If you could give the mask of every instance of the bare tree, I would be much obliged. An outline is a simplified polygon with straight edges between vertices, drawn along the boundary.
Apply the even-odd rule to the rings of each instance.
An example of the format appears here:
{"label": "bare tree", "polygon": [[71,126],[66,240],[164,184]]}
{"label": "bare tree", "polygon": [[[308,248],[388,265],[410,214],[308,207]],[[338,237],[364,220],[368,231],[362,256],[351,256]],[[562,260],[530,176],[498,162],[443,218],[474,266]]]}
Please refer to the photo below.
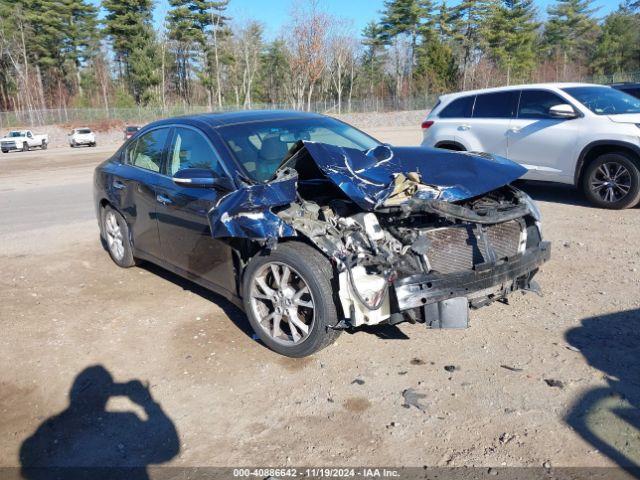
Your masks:
{"label": "bare tree", "polygon": [[316,84],[321,77],[327,65],[326,54],[329,35],[329,31],[336,19],[334,19],[319,9],[317,0],[312,0],[304,4],[295,5],[292,14],[292,22],[288,29],[289,60],[291,71],[291,90],[293,107],[303,109],[306,94],[306,109],[311,110],[311,101]]}

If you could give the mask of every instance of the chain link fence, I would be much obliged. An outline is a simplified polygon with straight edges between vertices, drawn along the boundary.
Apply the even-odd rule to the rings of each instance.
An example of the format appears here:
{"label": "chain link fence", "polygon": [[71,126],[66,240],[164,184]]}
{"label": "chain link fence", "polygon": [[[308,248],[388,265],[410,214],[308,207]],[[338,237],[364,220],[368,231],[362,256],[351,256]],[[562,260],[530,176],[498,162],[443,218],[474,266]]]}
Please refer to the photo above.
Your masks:
{"label": "chain link fence", "polygon": [[[90,125],[104,121],[116,121],[128,124],[143,124],[161,118],[210,112],[230,111],[245,109],[293,109],[291,104],[285,103],[253,104],[250,108],[233,105],[211,109],[206,106],[187,105],[127,108],[66,108],[0,112],[0,129],[23,127],[34,127],[46,125],[71,125],[75,126]],[[330,100],[312,102],[308,110],[331,115],[341,114],[420,110],[429,110],[437,100],[437,95],[429,95],[416,98],[402,99],[383,99],[373,98],[344,101],[340,104]],[[302,109],[307,110],[306,103]]]}

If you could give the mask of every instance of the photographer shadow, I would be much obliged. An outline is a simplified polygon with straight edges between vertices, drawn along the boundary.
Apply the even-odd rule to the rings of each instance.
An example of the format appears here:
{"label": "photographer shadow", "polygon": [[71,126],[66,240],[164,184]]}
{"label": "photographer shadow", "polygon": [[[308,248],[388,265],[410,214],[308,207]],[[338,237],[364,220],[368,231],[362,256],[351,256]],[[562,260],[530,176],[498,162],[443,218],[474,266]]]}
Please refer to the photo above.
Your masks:
{"label": "photographer shadow", "polygon": [[[70,403],[65,410],[43,422],[34,433],[22,443],[20,451],[21,474],[27,480],[80,479],[112,479],[145,480],[149,478],[147,470],[148,465],[169,461],[179,453],[180,445],[179,438],[174,424],[152,397],[148,389],[138,380],[115,384],[111,375],[102,365],[87,367],[76,378],[69,393]],[[125,397],[143,409],[146,419],[141,419],[135,412],[107,411],[107,402],[112,397]]]}
{"label": "photographer shadow", "polygon": [[574,404],[566,418],[567,423],[588,442],[618,465],[622,469],[636,478],[640,478],[640,309],[634,309],[583,319],[581,325],[570,330],[566,334],[567,342],[582,353],[590,366],[601,371],[604,375],[607,385],[590,389]]}

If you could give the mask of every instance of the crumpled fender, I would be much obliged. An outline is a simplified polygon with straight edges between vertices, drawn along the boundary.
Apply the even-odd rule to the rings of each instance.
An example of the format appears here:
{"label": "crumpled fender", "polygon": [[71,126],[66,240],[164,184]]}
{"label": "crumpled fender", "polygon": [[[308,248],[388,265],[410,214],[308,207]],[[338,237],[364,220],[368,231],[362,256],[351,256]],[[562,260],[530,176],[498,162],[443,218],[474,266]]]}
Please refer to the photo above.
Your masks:
{"label": "crumpled fender", "polygon": [[353,201],[364,210],[371,211],[382,204],[392,192],[394,175],[401,173],[405,175],[414,172],[420,174],[421,182],[434,188],[418,192],[420,198],[436,199],[446,201],[458,201],[481,195],[512,182],[528,172],[525,168],[505,158],[493,155],[464,152],[458,152],[422,147],[394,147],[382,145],[368,151],[305,141],[304,146],[324,175],[334,183]]}
{"label": "crumpled fender", "polygon": [[208,214],[212,237],[230,237],[260,239],[278,238],[296,236],[296,230],[271,211],[272,207],[287,205],[295,201],[297,188],[297,174],[293,173],[267,183],[245,186],[224,196]]}

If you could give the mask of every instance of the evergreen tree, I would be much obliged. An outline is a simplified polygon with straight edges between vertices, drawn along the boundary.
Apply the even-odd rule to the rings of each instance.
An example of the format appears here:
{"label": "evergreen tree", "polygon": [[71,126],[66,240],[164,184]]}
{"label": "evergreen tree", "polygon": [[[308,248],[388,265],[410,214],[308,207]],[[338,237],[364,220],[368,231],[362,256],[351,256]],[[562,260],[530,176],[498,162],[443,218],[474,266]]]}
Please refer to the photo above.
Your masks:
{"label": "evergreen tree", "polygon": [[[157,71],[155,76],[153,71],[158,67],[155,63],[157,51],[152,26],[152,18],[153,0],[103,0],[102,5],[107,12],[104,21],[104,33],[110,39],[118,69],[119,77],[125,81],[128,89],[134,97],[137,103],[149,98],[148,90],[157,84]],[[144,54],[148,54],[152,57],[141,58]]]}
{"label": "evergreen tree", "polygon": [[539,24],[535,21],[536,11],[533,5],[533,0],[503,0],[499,3],[492,5],[482,29],[482,35],[490,57],[506,74],[506,82],[508,86],[513,79],[526,81],[535,65],[535,46]]}
{"label": "evergreen tree", "polygon": [[594,70],[598,73],[611,74],[620,73],[635,72],[640,70],[640,15],[633,13],[628,5],[623,5],[616,11],[607,16],[602,27],[602,34],[598,42],[592,62]]}
{"label": "evergreen tree", "polygon": [[459,58],[459,62],[463,71],[462,80],[462,90],[467,89],[468,73],[474,58],[480,50],[481,36],[481,32],[489,10],[491,6],[491,0],[463,0],[452,9],[451,19],[453,23],[454,39],[458,52]]}
{"label": "evergreen tree", "polygon": [[592,0],[557,0],[555,5],[549,6],[548,11],[549,17],[545,27],[545,42],[548,50],[561,60],[563,78],[567,77],[567,67],[569,59],[578,61],[588,57],[597,37],[598,26],[592,16],[596,9],[592,8]]}
{"label": "evergreen tree", "polygon": [[362,43],[365,49],[362,61],[363,75],[361,80],[367,85],[369,95],[374,95],[376,86],[382,83],[384,79],[384,64],[385,60],[384,41],[382,37],[382,27],[372,20],[364,28],[362,32]]}

